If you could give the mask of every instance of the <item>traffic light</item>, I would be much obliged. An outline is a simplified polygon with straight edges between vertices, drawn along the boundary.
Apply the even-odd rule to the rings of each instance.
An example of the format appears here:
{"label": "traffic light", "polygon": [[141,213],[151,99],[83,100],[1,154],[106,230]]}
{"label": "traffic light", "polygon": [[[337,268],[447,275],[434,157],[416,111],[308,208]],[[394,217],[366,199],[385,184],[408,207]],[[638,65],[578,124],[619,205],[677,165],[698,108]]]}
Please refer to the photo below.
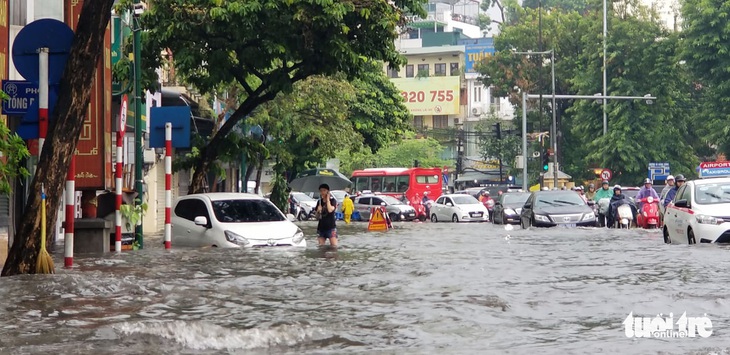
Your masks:
{"label": "traffic light", "polygon": [[542,158],[542,167],[544,172],[547,172],[549,167],[549,156],[548,151],[545,147],[544,149],[543,147],[541,156]]}

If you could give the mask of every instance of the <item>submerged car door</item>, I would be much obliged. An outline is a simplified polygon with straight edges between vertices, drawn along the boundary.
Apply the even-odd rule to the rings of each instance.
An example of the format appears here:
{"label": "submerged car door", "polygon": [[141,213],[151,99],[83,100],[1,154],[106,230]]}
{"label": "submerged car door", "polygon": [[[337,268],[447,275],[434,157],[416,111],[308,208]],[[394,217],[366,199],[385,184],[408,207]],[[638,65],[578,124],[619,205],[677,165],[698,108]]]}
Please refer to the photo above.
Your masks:
{"label": "submerged car door", "polygon": [[[196,198],[190,198],[178,202],[174,210],[175,215],[179,217],[172,226],[172,243],[176,245],[189,246],[197,246],[210,245],[205,243],[204,239],[209,232],[212,221],[205,202]],[[195,218],[201,216],[206,218],[209,226],[199,226],[194,223]]]}
{"label": "submerged car door", "polygon": [[[452,199],[449,197],[445,197],[444,202],[444,207],[442,210],[441,216],[439,216],[440,219],[445,220],[451,220],[453,213],[454,215],[455,206]],[[451,206],[448,205],[451,204]]]}
{"label": "submerged car door", "polygon": [[359,212],[362,219],[364,220],[368,220],[370,216],[370,206],[371,198],[369,197],[360,197],[360,198],[356,200],[355,207],[355,209]]}
{"label": "submerged car door", "polygon": [[430,210],[431,214],[435,214],[438,219],[442,218],[441,217],[441,211],[444,207],[444,203],[445,197],[444,198],[443,196],[438,198],[432,206]]}
{"label": "submerged car door", "polygon": [[[673,243],[687,243],[687,231],[693,212],[691,211],[692,205],[692,197],[691,195],[692,189],[689,184],[684,184],[678,191],[672,203],[668,207],[667,213],[671,215],[672,224],[670,228],[670,236],[672,239]],[[686,201],[687,205],[686,207],[674,206],[679,201]]]}

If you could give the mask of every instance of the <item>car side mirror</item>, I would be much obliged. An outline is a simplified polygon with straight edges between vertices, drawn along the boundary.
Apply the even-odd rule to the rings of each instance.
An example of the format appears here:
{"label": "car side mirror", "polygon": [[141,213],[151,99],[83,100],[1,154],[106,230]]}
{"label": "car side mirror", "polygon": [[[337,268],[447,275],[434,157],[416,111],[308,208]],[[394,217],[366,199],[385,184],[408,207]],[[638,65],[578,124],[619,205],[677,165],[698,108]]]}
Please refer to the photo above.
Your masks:
{"label": "car side mirror", "polygon": [[446,205],[447,206],[449,207],[453,207],[453,204],[451,202],[447,202]]}
{"label": "car side mirror", "polygon": [[197,216],[199,217],[195,217],[194,221],[195,225],[204,226],[204,227],[208,227],[208,221],[206,217],[202,216]]}
{"label": "car side mirror", "polygon": [[289,221],[292,222],[296,222],[297,220],[297,218],[292,214],[287,214],[286,216]]}
{"label": "car side mirror", "polygon": [[688,208],[689,205],[687,200],[679,200],[673,204],[675,205],[673,206],[683,208]]}

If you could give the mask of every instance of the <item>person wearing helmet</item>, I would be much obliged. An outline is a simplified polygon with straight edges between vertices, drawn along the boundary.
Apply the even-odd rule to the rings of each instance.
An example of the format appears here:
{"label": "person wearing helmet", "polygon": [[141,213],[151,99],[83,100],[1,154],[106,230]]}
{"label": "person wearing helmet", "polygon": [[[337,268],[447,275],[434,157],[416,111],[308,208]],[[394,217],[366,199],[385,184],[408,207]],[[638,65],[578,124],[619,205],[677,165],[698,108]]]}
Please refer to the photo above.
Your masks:
{"label": "person wearing helmet", "polygon": [[666,207],[674,198],[675,197],[678,190],[681,186],[683,186],[686,181],[685,177],[681,174],[680,174],[675,177],[676,182],[674,187],[669,190],[666,195],[663,202],[663,206],[666,208]]}
{"label": "person wearing helmet", "polygon": [[[657,193],[653,188],[651,179],[647,178],[644,181],[644,185],[640,190],[635,198],[637,202],[641,199],[652,197],[653,199],[658,201],[659,197]],[[638,204],[640,210],[642,204],[640,201]]]}
{"label": "person wearing helmet", "polygon": [[594,197],[594,201],[597,202],[601,199],[606,198],[610,199],[613,195],[613,193],[610,188],[609,186],[609,182],[605,179],[602,183],[602,187],[595,193]]}
{"label": "person wearing helmet", "polygon": [[585,192],[585,196],[587,200],[594,200],[595,194],[596,194],[595,185],[592,183],[590,183],[586,191]]}
{"label": "person wearing helmet", "polygon": [[610,207],[608,213],[608,227],[613,228],[615,224],[617,213],[618,207],[625,204],[629,204],[631,207],[634,222],[636,220],[637,210],[636,208],[624,194],[622,194],[622,188],[620,185],[616,185],[613,189],[613,195],[610,202]]}
{"label": "person wearing helmet", "polygon": [[666,184],[662,190],[660,194],[660,215],[663,215],[664,209],[664,205],[663,203],[669,191],[674,187],[675,183],[675,179],[673,175],[669,175],[666,179]]}
{"label": "person wearing helmet", "polygon": [[584,193],[584,190],[582,186],[579,186],[575,188],[575,190],[584,202],[587,203],[588,200],[587,199]]}

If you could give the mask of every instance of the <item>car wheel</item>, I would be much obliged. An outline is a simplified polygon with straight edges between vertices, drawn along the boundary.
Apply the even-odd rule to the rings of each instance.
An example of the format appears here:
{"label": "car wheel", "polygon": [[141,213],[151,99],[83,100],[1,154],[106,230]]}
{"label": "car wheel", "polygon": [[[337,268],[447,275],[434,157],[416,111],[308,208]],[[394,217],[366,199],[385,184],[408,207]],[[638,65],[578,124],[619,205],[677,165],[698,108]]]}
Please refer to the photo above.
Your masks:
{"label": "car wheel", "polygon": [[418,218],[419,221],[423,222],[428,218],[424,215],[420,215]]}
{"label": "car wheel", "polygon": [[664,241],[666,244],[671,244],[671,241],[669,233],[667,228],[666,225],[663,229],[663,233]]}
{"label": "car wheel", "polygon": [[696,244],[696,241],[694,233],[692,229],[690,227],[688,230],[688,243],[691,244]]}
{"label": "car wheel", "polygon": [[300,221],[304,221],[308,218],[306,218],[306,214],[302,211],[301,211],[298,216],[297,219]]}
{"label": "car wheel", "polygon": [[438,219],[436,215],[434,214],[432,214],[430,220],[432,220],[430,221],[434,223],[438,222]]}
{"label": "car wheel", "polygon": [[452,217],[452,222],[456,223],[459,222],[458,216],[455,213]]}
{"label": "car wheel", "polygon": [[391,221],[400,221],[400,219],[398,215],[394,213],[389,213],[389,218],[390,216]]}

